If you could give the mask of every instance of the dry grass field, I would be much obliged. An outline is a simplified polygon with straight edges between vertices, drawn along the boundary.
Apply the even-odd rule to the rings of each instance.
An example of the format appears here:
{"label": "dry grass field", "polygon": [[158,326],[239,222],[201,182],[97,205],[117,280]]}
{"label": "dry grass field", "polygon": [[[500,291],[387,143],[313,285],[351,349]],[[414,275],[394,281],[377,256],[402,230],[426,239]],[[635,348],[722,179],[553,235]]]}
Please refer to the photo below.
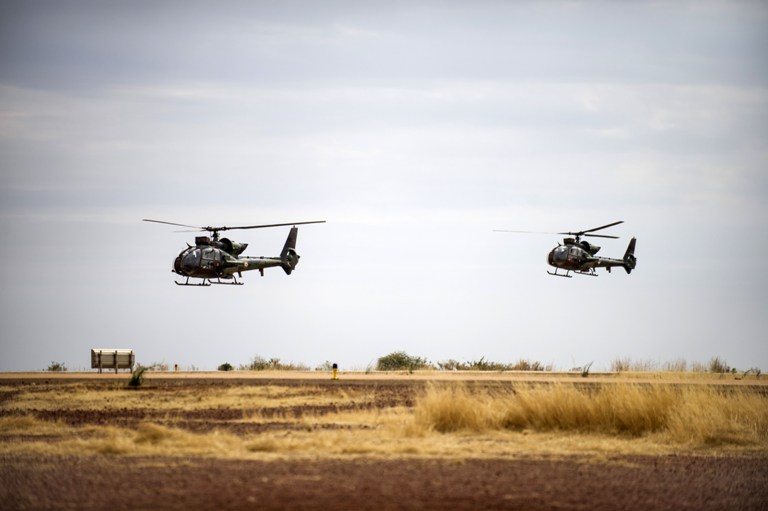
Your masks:
{"label": "dry grass field", "polygon": [[[140,388],[127,387],[128,374],[0,374],[0,499],[3,509],[136,508],[136,504],[165,509],[212,508],[314,508],[337,506],[362,509],[501,508],[510,509],[713,509],[717,506],[764,510],[768,505],[768,382],[758,379],[660,374],[593,375],[586,379],[570,375],[477,373],[343,374],[335,381],[323,373],[231,373],[149,374]],[[89,493],[81,489],[103,486],[120,491]]]}

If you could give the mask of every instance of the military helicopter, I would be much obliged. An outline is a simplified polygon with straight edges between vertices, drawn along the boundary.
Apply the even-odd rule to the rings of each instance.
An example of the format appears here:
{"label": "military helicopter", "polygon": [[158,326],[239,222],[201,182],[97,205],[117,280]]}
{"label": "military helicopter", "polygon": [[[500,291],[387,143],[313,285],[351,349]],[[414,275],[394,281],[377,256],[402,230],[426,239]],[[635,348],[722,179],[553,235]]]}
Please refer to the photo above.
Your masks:
{"label": "military helicopter", "polygon": [[[551,275],[571,278],[570,272],[583,275],[598,276],[594,268],[604,267],[610,273],[612,267],[623,267],[628,275],[636,266],[637,259],[634,254],[636,243],[636,237],[631,239],[622,259],[599,257],[595,255],[601,248],[586,241],[582,241],[580,237],[596,237],[618,239],[617,236],[590,233],[623,223],[623,220],[605,225],[577,232],[545,233],[526,231],[495,230],[498,232],[528,233],[545,234],[557,234],[571,236],[563,239],[563,245],[560,244],[549,252],[547,259],[548,264],[556,268],[554,272],[546,271]],[[558,273],[562,269],[566,273]]]}
{"label": "military helicopter", "polygon": [[[295,250],[298,230],[297,225],[322,223],[326,221],[311,221],[231,227],[201,227],[143,218],[143,221],[190,228],[203,232],[209,232],[211,236],[196,236],[194,246],[190,245],[175,258],[172,271],[187,278],[185,282],[174,281],[179,286],[208,286],[216,284],[243,285],[236,280],[235,273],[242,278],[242,271],[258,270],[263,277],[265,268],[279,266],[289,275],[295,269],[300,257]],[[219,232],[235,229],[252,229],[285,226],[292,226],[280,255],[275,257],[240,257],[247,247],[248,243],[240,243],[227,238],[219,238]],[[203,281],[196,283],[190,283],[190,278],[199,278]]]}

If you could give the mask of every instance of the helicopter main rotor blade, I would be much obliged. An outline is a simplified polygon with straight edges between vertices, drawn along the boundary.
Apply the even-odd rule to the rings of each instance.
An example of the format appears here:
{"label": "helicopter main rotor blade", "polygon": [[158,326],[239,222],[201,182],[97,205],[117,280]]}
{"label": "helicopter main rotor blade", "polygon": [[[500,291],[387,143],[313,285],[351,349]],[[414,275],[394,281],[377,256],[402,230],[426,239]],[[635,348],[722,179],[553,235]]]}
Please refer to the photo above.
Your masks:
{"label": "helicopter main rotor blade", "polygon": [[[151,222],[195,229],[195,231],[203,231],[214,232],[236,229],[246,229],[263,228],[283,226],[289,226],[319,223],[325,223],[325,220],[319,221],[312,221],[296,222],[272,224],[268,224],[247,226],[238,226],[232,227],[224,226],[220,227],[202,226],[197,226],[150,219],[143,219],[143,221]],[[180,231],[183,232],[190,232],[188,231]]]}
{"label": "helicopter main rotor blade", "polygon": [[591,237],[607,238],[614,239],[619,239],[619,236],[597,234],[567,233],[544,232],[540,231],[532,231],[510,230],[494,229],[493,232],[517,233],[530,234],[545,234],[549,235],[554,234],[565,235],[569,235]]}
{"label": "helicopter main rotor blade", "polygon": [[537,234],[561,234],[559,233],[552,232],[534,231],[512,230],[501,229],[494,229],[493,232],[499,232],[516,233]]}
{"label": "helicopter main rotor blade", "polygon": [[303,225],[307,224],[326,223],[326,220],[320,221],[311,221],[293,222],[272,224],[268,224],[247,226],[224,227],[216,228],[206,228],[212,230],[219,230],[244,229],[267,228],[271,227],[288,226]]}
{"label": "helicopter main rotor blade", "polygon": [[583,231],[583,233],[587,233],[596,231],[600,230],[616,225],[623,223],[623,221],[618,221],[599,227],[598,227]]}
{"label": "helicopter main rotor blade", "polygon": [[[623,223],[623,221],[618,221],[606,225],[590,229],[577,232],[561,232],[556,234],[566,235],[581,236],[586,235],[596,237],[613,237],[611,236],[604,235],[586,234],[596,231],[600,230],[616,225]],[[616,236],[612,238],[617,238]]]}
{"label": "helicopter main rotor blade", "polygon": [[175,226],[186,227],[196,229],[200,229],[204,230],[206,228],[184,224],[175,223],[164,221],[155,220],[149,219],[143,219],[143,221],[171,225]]}

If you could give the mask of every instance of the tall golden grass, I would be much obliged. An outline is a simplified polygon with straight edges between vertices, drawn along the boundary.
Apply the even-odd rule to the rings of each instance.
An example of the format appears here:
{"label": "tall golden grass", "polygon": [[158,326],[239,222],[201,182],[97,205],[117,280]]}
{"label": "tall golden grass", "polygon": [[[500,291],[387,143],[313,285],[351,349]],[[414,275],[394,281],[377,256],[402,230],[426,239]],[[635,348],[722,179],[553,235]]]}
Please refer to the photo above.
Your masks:
{"label": "tall golden grass", "polygon": [[526,385],[504,391],[470,390],[464,385],[449,385],[429,384],[416,404],[413,424],[418,428],[440,432],[509,430],[552,431],[606,434],[634,437],[657,433],[669,441],[699,444],[768,444],[768,399],[761,394],[740,388],[719,389],[711,386],[685,386],[621,383],[587,387],[564,383],[538,386]]}
{"label": "tall golden grass", "polygon": [[[355,456],[492,457],[541,454],[712,452],[768,452],[768,399],[761,386],[630,382],[486,383],[431,382],[418,396],[415,406],[322,408],[315,412],[311,407],[300,415],[261,413],[262,408],[339,403],[373,403],[372,389],[358,390],[309,386],[222,387],[206,386],[189,390],[139,392],[116,389],[99,391],[87,386],[25,390],[0,404],[0,454],[118,455],[123,456],[193,456],[250,459],[276,459],[282,457]],[[122,408],[163,411],[223,408],[242,411],[242,418],[221,421],[221,428],[198,433],[189,430],[172,414],[128,427],[98,424],[73,425],[37,418],[37,410],[89,410],[99,408],[110,410]],[[226,429],[234,422],[275,426],[238,434],[240,428]]]}

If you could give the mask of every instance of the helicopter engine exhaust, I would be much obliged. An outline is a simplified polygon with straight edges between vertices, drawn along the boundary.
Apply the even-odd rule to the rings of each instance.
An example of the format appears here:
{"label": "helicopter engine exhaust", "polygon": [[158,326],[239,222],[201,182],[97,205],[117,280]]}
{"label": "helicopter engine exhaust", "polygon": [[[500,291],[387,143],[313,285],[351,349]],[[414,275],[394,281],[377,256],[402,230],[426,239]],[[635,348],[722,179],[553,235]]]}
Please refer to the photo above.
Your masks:
{"label": "helicopter engine exhaust", "polygon": [[234,256],[238,256],[243,253],[246,248],[248,247],[248,243],[242,243],[236,242],[227,238],[222,238],[219,243],[220,243],[220,247],[228,253]]}

